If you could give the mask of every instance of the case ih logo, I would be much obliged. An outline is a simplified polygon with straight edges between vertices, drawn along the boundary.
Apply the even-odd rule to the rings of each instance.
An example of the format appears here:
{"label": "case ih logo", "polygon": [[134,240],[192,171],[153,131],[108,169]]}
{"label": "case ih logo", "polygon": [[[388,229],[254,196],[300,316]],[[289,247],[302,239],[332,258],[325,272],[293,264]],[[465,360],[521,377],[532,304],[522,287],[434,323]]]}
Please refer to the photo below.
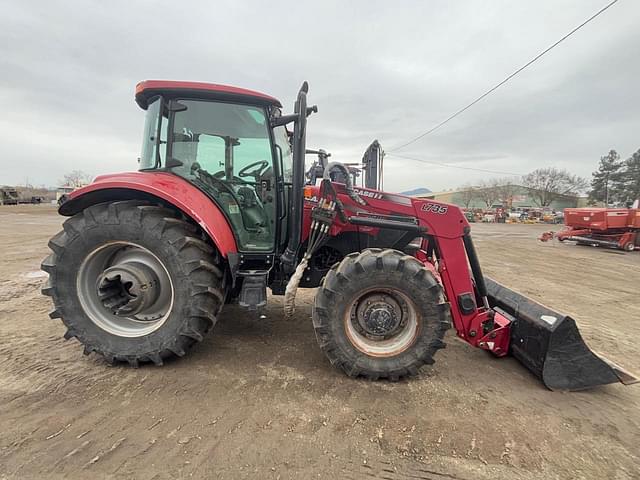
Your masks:
{"label": "case ih logo", "polygon": [[426,203],[422,205],[421,210],[426,212],[430,212],[438,214],[446,214],[448,210],[448,206],[432,203]]}
{"label": "case ih logo", "polygon": [[363,197],[371,198],[376,199],[381,199],[384,197],[381,193],[364,190],[359,189],[357,188],[353,188],[354,192],[359,195]]}

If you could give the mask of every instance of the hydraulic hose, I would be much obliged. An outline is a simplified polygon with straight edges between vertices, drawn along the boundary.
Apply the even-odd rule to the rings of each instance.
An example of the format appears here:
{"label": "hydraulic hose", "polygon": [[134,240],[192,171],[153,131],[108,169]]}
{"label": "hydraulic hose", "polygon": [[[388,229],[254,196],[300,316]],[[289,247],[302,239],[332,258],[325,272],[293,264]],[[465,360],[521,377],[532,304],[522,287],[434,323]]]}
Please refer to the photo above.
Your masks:
{"label": "hydraulic hose", "polygon": [[336,203],[322,198],[312,214],[312,221],[307,246],[307,250],[289,280],[285,289],[284,304],[285,317],[290,318],[293,314],[295,310],[295,298],[299,284],[308,266],[309,261],[312,257],[324,243],[328,237],[329,231],[335,215]]}

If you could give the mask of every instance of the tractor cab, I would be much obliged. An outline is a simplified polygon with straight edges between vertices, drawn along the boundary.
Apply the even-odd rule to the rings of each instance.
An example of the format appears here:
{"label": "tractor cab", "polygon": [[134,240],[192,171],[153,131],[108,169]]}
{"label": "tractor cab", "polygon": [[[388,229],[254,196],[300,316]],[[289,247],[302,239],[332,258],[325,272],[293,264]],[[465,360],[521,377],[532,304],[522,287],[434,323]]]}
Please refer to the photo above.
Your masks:
{"label": "tractor cab", "polygon": [[277,221],[288,216],[284,201],[292,184],[293,156],[285,125],[272,126],[272,120],[280,116],[280,102],[274,98],[254,91],[217,85],[187,82],[147,81],[139,84],[136,91],[136,101],[146,112],[140,167],[141,171],[161,170],[170,172],[185,179],[209,196],[219,207],[232,227],[239,250],[245,252],[274,252],[277,243],[286,242],[286,228],[277,228],[287,223]]}

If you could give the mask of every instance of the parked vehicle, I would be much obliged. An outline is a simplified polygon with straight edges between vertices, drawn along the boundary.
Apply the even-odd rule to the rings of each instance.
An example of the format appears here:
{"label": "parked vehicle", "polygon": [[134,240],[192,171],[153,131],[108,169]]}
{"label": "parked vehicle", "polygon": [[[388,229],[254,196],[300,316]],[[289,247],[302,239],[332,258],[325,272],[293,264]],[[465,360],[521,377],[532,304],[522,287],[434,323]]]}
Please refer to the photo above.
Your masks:
{"label": "parked vehicle", "polygon": [[4,186],[0,188],[0,205],[17,205],[19,198],[17,190],[13,187]]}

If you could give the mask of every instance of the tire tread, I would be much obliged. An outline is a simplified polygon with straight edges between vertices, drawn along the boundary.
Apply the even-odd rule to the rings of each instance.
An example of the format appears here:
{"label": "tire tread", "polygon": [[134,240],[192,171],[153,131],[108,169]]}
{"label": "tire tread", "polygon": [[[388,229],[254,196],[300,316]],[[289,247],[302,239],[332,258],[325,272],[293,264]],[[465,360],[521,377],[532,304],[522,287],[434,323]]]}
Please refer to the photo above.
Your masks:
{"label": "tire tread", "polygon": [[[391,249],[367,249],[346,256],[342,261],[332,267],[327,274],[317,292],[312,310],[313,325],[318,345],[333,366],[340,369],[349,376],[361,376],[372,380],[383,379],[394,381],[417,374],[421,366],[434,364],[433,356],[438,350],[445,347],[443,339],[445,332],[451,326],[449,304],[445,302],[442,286],[433,275],[419,260],[402,252]],[[380,275],[380,271],[402,276],[409,286],[419,289],[423,297],[427,297],[433,308],[434,316],[430,321],[435,337],[426,340],[426,346],[420,355],[415,350],[403,357],[403,365],[393,358],[388,361],[388,368],[382,372],[379,367],[374,367],[367,355],[362,353],[354,360],[354,356],[343,351],[331,326],[332,318],[336,316],[336,312],[344,312],[349,306],[340,303],[349,300],[349,296],[342,293],[347,282],[354,282],[372,275]]]}
{"label": "tire tread", "polygon": [[[173,355],[181,357],[195,344],[200,343],[215,324],[225,299],[224,272],[215,248],[204,240],[205,236],[196,225],[188,222],[173,210],[139,201],[126,200],[91,206],[64,222],[63,230],[50,239],[49,246],[53,252],[42,261],[41,268],[50,275],[42,290],[43,294],[52,297],[54,307],[48,315],[53,319],[61,319],[67,328],[65,339],[77,338],[84,347],[84,354],[98,353],[110,364],[120,361],[126,362],[134,368],[148,361],[160,367],[164,359]],[[174,336],[163,341],[161,346],[154,348],[141,340],[139,350],[133,354],[121,354],[112,350],[108,342],[100,342],[83,334],[83,329],[66,306],[65,298],[70,292],[60,292],[55,276],[67,251],[72,249],[71,242],[80,237],[86,229],[119,224],[126,222],[138,222],[141,229],[157,228],[161,238],[166,238],[175,249],[185,272],[185,278],[192,300],[188,306],[188,312]]]}

